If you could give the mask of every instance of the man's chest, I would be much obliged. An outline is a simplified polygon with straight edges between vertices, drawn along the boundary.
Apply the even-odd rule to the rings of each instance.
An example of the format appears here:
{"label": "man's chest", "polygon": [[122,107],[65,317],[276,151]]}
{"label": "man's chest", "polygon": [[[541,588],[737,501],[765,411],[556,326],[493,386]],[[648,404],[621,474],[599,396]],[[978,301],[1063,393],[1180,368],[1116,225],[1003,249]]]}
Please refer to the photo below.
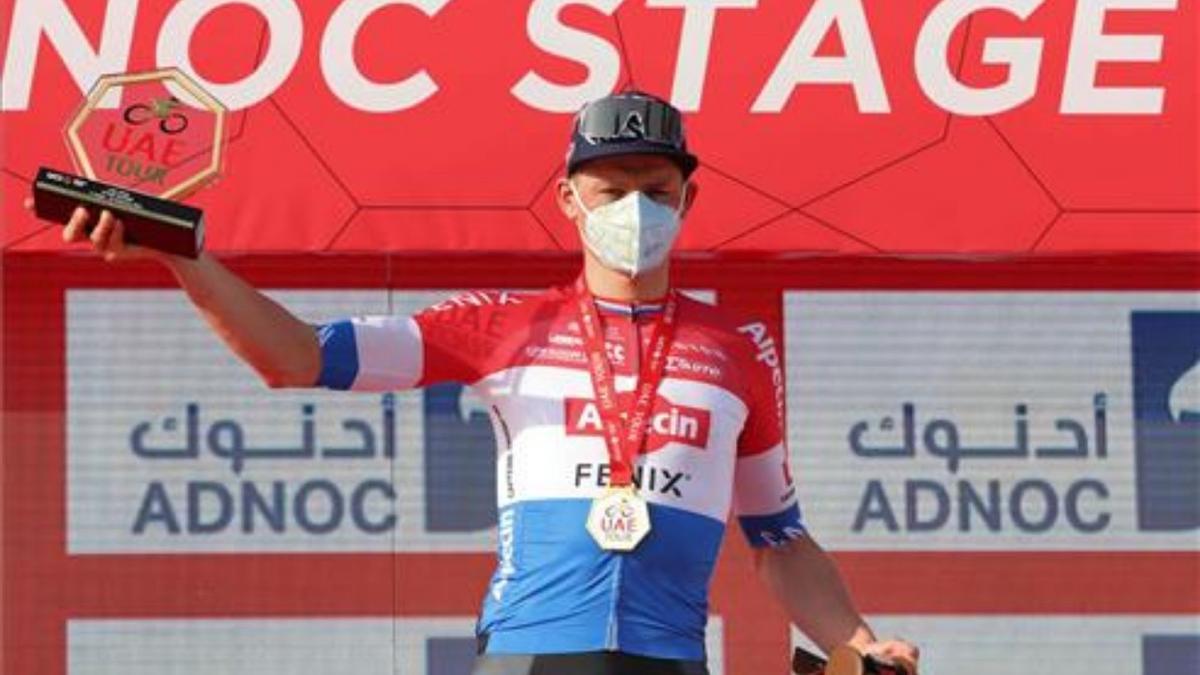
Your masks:
{"label": "man's chest", "polygon": [[[500,452],[499,491],[501,501],[544,498],[592,498],[611,482],[611,461],[604,435],[605,415],[597,400],[585,342],[568,324],[544,331],[514,349],[521,357],[477,382],[474,389],[487,403],[493,417]],[[709,338],[685,329],[678,332],[668,352],[663,375],[646,418],[645,438],[634,466],[634,480],[648,500],[724,519],[738,439],[749,413],[729,354]],[[605,351],[615,377],[620,425],[627,425],[639,368],[644,360],[652,327],[627,323],[605,325]]]}

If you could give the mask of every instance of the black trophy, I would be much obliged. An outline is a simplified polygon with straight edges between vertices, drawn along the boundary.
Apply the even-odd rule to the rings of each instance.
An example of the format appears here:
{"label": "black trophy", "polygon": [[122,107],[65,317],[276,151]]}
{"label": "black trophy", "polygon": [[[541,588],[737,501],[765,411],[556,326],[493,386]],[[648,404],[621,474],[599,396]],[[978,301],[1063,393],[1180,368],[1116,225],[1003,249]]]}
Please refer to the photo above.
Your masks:
{"label": "black trophy", "polygon": [[182,71],[171,68],[147,72],[101,76],[65,129],[66,142],[75,166],[74,174],[41,166],[33,183],[34,211],[39,218],[66,223],[77,206],[88,207],[93,226],[102,209],[108,209],[124,223],[127,242],[195,259],[203,245],[203,211],[179,201],[219,176],[225,147],[226,109]]}

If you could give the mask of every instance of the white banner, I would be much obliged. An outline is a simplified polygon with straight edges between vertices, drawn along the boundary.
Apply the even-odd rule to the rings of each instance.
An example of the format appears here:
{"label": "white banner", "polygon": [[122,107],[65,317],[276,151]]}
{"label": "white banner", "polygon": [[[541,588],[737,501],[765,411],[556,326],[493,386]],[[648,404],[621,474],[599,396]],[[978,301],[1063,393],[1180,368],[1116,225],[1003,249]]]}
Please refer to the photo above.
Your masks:
{"label": "white banner", "polygon": [[[67,419],[68,549],[70,553],[312,551],[491,551],[495,544],[494,448],[486,410],[479,409],[468,389],[448,384],[434,390],[383,395],[319,390],[270,390],[212,334],[179,290],[71,290],[67,296]],[[384,290],[276,291],[270,295],[309,322],[317,323],[356,314],[413,313],[453,292],[388,292]]]}
{"label": "white banner", "polygon": [[1196,549],[1200,544],[1200,298],[1194,293],[791,292],[785,300],[790,448],[807,524],[824,545],[837,549]]}

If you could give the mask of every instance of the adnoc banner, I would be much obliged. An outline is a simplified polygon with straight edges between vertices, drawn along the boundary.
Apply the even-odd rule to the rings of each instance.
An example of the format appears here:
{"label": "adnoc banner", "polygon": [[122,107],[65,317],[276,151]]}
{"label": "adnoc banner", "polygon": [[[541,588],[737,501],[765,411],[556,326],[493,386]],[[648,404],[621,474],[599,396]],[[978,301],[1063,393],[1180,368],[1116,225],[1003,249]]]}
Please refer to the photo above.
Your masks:
{"label": "adnoc banner", "polygon": [[[179,291],[160,290],[72,290],[67,293],[67,431],[68,547],[69,553],[213,552],[492,551],[495,543],[495,448],[487,410],[461,385],[441,385],[418,392],[372,394],[315,390],[270,390],[212,334]],[[281,291],[271,295],[311,323],[357,314],[411,313],[448,296],[447,292],[391,292],[383,290]]]}
{"label": "adnoc banner", "polygon": [[1193,293],[897,292],[793,292],[786,295],[790,447],[808,523],[822,542],[839,549],[1146,550],[1197,550],[1200,527],[1200,297]]}
{"label": "adnoc banner", "polygon": [[[15,0],[0,8],[0,122],[3,126],[4,247],[19,250],[59,248],[19,206],[38,165],[70,169],[60,130],[100,74],[175,66],[190,74],[232,111],[224,181],[197,199],[205,209],[212,250],[558,251],[578,248],[574,231],[558,212],[549,186],[561,172],[571,116],[586,101],[629,86],[667,97],[687,114],[691,144],[703,162],[696,179],[704,188],[683,238],[684,250],[817,251],[827,253],[1088,251],[1196,251],[1197,157],[1197,114],[1196,5],[1178,0],[523,0],[178,0],[174,2]],[[150,176],[170,169],[165,152],[116,133],[105,136],[105,151]],[[141,104],[109,97],[106,106]]]}

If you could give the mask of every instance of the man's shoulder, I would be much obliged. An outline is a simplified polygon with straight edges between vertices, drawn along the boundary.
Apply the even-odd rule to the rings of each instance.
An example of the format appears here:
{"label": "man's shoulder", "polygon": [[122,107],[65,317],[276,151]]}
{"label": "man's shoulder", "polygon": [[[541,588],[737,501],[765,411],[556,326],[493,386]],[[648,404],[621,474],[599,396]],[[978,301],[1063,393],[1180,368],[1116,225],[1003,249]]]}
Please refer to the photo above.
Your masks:
{"label": "man's shoulder", "polygon": [[766,330],[766,323],[759,317],[749,312],[712,303],[681,293],[681,308],[685,313],[687,325],[720,340],[726,340],[742,345],[753,344],[757,335]]}
{"label": "man's shoulder", "polygon": [[425,308],[419,313],[425,320],[444,321],[453,321],[459,318],[477,320],[481,316],[498,315],[507,318],[519,319],[523,316],[533,317],[543,313],[554,305],[562,303],[562,294],[559,288],[540,290],[482,289],[462,291]]}
{"label": "man's shoulder", "polygon": [[748,311],[710,304],[697,299],[685,297],[683,309],[690,318],[688,322],[695,334],[704,336],[703,341],[727,355],[739,367],[732,370],[738,380],[749,386],[755,382],[777,389],[781,386],[783,379],[781,354],[782,346],[775,336],[774,331],[764,317]]}
{"label": "man's shoulder", "polygon": [[439,313],[465,309],[497,308],[495,309],[515,308],[525,304],[536,295],[529,292],[493,289],[476,289],[458,292],[446,299],[428,306],[425,311]]}

